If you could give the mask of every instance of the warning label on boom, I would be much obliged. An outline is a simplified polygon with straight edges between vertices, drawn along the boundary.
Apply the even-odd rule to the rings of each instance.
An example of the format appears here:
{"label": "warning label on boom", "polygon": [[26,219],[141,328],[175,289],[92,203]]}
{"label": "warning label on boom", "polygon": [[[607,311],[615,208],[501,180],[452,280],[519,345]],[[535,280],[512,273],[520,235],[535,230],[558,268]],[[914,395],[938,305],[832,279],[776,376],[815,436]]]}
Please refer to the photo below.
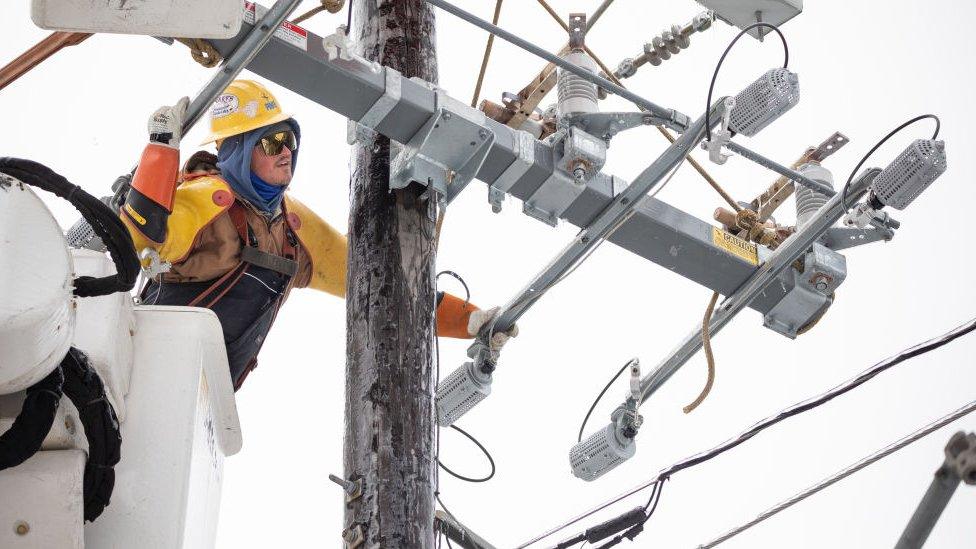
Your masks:
{"label": "warning label on boom", "polygon": [[713,227],[713,243],[727,252],[740,258],[754,265],[758,265],[758,254],[756,245],[743,239],[715,227]]}

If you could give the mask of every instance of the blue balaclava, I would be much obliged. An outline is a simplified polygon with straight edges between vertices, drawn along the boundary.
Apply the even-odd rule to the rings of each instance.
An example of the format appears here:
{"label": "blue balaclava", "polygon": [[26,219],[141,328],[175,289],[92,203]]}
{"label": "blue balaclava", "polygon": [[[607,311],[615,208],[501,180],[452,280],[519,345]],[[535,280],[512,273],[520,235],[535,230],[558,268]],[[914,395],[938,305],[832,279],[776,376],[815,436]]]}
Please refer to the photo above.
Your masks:
{"label": "blue balaclava", "polygon": [[[265,182],[252,171],[250,166],[252,151],[262,136],[269,132],[273,127],[264,126],[245,133],[229,137],[223,140],[219,149],[217,166],[223,179],[228,183],[236,194],[247,201],[266,214],[272,214],[278,210],[287,185],[278,186]],[[280,124],[286,124],[294,132],[296,139],[296,150],[292,151],[291,168],[293,175],[297,165],[297,159],[300,142],[300,127],[294,119],[290,118]]]}

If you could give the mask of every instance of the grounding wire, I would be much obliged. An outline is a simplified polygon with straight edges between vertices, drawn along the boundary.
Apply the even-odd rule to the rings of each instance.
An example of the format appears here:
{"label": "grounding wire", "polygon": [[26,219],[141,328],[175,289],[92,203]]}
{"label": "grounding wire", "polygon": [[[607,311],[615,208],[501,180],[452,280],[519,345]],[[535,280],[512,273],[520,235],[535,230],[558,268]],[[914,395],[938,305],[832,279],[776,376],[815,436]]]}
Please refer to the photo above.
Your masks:
{"label": "grounding wire", "polygon": [[800,402],[758,422],[738,436],[712,448],[689,457],[661,470],[656,477],[623,493],[604,503],[575,517],[569,521],[538,536],[520,545],[515,549],[523,549],[600,511],[663,480],[670,478],[673,474],[704,462],[740,445],[762,431],[788,418],[813,409],[861,385],[881,373],[904,361],[937,349],[976,330],[976,317],[942,335],[911,347],[876,364],[850,380],[835,387],[824,393]]}
{"label": "grounding wire", "polygon": [[717,64],[710,83],[707,98],[705,114],[706,121],[705,128],[707,141],[711,140],[710,110],[711,110],[713,92],[718,73],[726,57],[736,42],[749,31],[756,28],[765,27],[772,29],[778,34],[782,42],[784,50],[784,59],[783,68],[787,68],[789,61],[789,49],[785,37],[776,25],[763,22],[757,22],[743,29],[731,42],[724,51]]}
{"label": "grounding wire", "polygon": [[626,362],[621,368],[606,385],[596,398],[590,407],[583,420],[579,430],[577,442],[580,442],[586,425],[590,417],[596,406],[608,390],[624,371],[630,367],[637,359],[633,358]]}
{"label": "grounding wire", "polygon": [[708,549],[716,546],[787,508],[819,492],[868,466],[893,453],[976,410],[976,401],[972,401],[953,412],[936,420],[924,427],[864,458],[816,484],[765,511],[749,522],[729,531],[708,543],[698,546],[698,549]]}
{"label": "grounding wire", "polygon": [[905,122],[887,134],[865,154],[852,171],[845,184],[842,191],[842,205],[846,212],[849,208],[848,203],[848,194],[849,188],[857,172],[873,153],[878,149],[892,137],[906,127],[918,121],[930,118],[934,120],[936,124],[932,139],[933,140],[937,139],[940,131],[941,125],[940,119],[935,114],[925,114],[913,118]]}

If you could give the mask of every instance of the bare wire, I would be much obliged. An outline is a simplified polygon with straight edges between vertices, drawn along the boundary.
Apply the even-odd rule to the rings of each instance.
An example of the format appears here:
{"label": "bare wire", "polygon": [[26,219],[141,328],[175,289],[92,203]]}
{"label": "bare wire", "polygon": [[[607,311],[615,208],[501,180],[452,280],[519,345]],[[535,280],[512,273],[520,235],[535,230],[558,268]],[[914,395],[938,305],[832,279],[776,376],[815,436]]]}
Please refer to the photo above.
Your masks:
{"label": "bare wire", "polygon": [[843,469],[801,492],[761,513],[754,519],[740,526],[733,529],[705,544],[699,546],[699,549],[708,549],[716,546],[778,513],[823,490],[853,474],[960,418],[976,410],[976,401],[973,401],[951,413],[936,420],[924,427]]}

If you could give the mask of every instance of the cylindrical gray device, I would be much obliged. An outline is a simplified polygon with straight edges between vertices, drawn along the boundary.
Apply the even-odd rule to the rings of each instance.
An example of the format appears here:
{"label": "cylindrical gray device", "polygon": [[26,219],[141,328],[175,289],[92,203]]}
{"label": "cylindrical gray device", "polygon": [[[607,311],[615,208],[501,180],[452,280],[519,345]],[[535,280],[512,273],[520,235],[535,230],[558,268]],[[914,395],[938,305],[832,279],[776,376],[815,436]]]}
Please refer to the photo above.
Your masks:
{"label": "cylindrical gray device", "polygon": [[[89,249],[98,252],[107,252],[107,247],[99,236],[94,231],[90,224],[82,216],[70,227],[65,236],[68,245],[74,248],[85,249]],[[109,196],[100,197],[100,201],[111,207],[113,197]],[[112,189],[115,190],[114,184]]]}
{"label": "cylindrical gray device", "polygon": [[[591,113],[599,112],[597,85],[563,69],[558,69],[557,86],[558,97],[557,114],[560,118],[567,115]],[[589,71],[594,73],[598,73],[598,68],[594,60],[583,51],[573,49],[562,58]]]}
{"label": "cylindrical gray device", "polygon": [[900,210],[905,208],[945,171],[947,166],[944,141],[920,139],[915,141],[906,149],[874,179],[871,189],[874,197],[882,204]]}
{"label": "cylindrical gray device", "polygon": [[574,475],[586,481],[592,481],[606,473],[634,455],[636,451],[636,444],[634,439],[625,437],[619,433],[615,423],[611,423],[603,429],[594,433],[587,438],[573,446],[569,453],[570,464]]}
{"label": "cylindrical gray device", "polygon": [[[795,193],[796,211],[796,230],[802,228],[815,215],[817,211],[825,205],[829,197],[824,194],[796,183]],[[830,171],[815,163],[806,163],[796,170],[801,174],[833,189],[833,179]]]}
{"label": "cylindrical gray device", "polygon": [[491,393],[492,374],[482,373],[473,362],[466,362],[438,384],[435,399],[439,425],[443,427],[449,426],[483,400]]}
{"label": "cylindrical gray device", "polygon": [[798,103],[799,99],[799,91],[798,76],[785,68],[776,68],[768,71],[759,79],[746,88],[735,97],[735,106],[732,110],[729,127],[736,132],[751,137],[755,135]]}

